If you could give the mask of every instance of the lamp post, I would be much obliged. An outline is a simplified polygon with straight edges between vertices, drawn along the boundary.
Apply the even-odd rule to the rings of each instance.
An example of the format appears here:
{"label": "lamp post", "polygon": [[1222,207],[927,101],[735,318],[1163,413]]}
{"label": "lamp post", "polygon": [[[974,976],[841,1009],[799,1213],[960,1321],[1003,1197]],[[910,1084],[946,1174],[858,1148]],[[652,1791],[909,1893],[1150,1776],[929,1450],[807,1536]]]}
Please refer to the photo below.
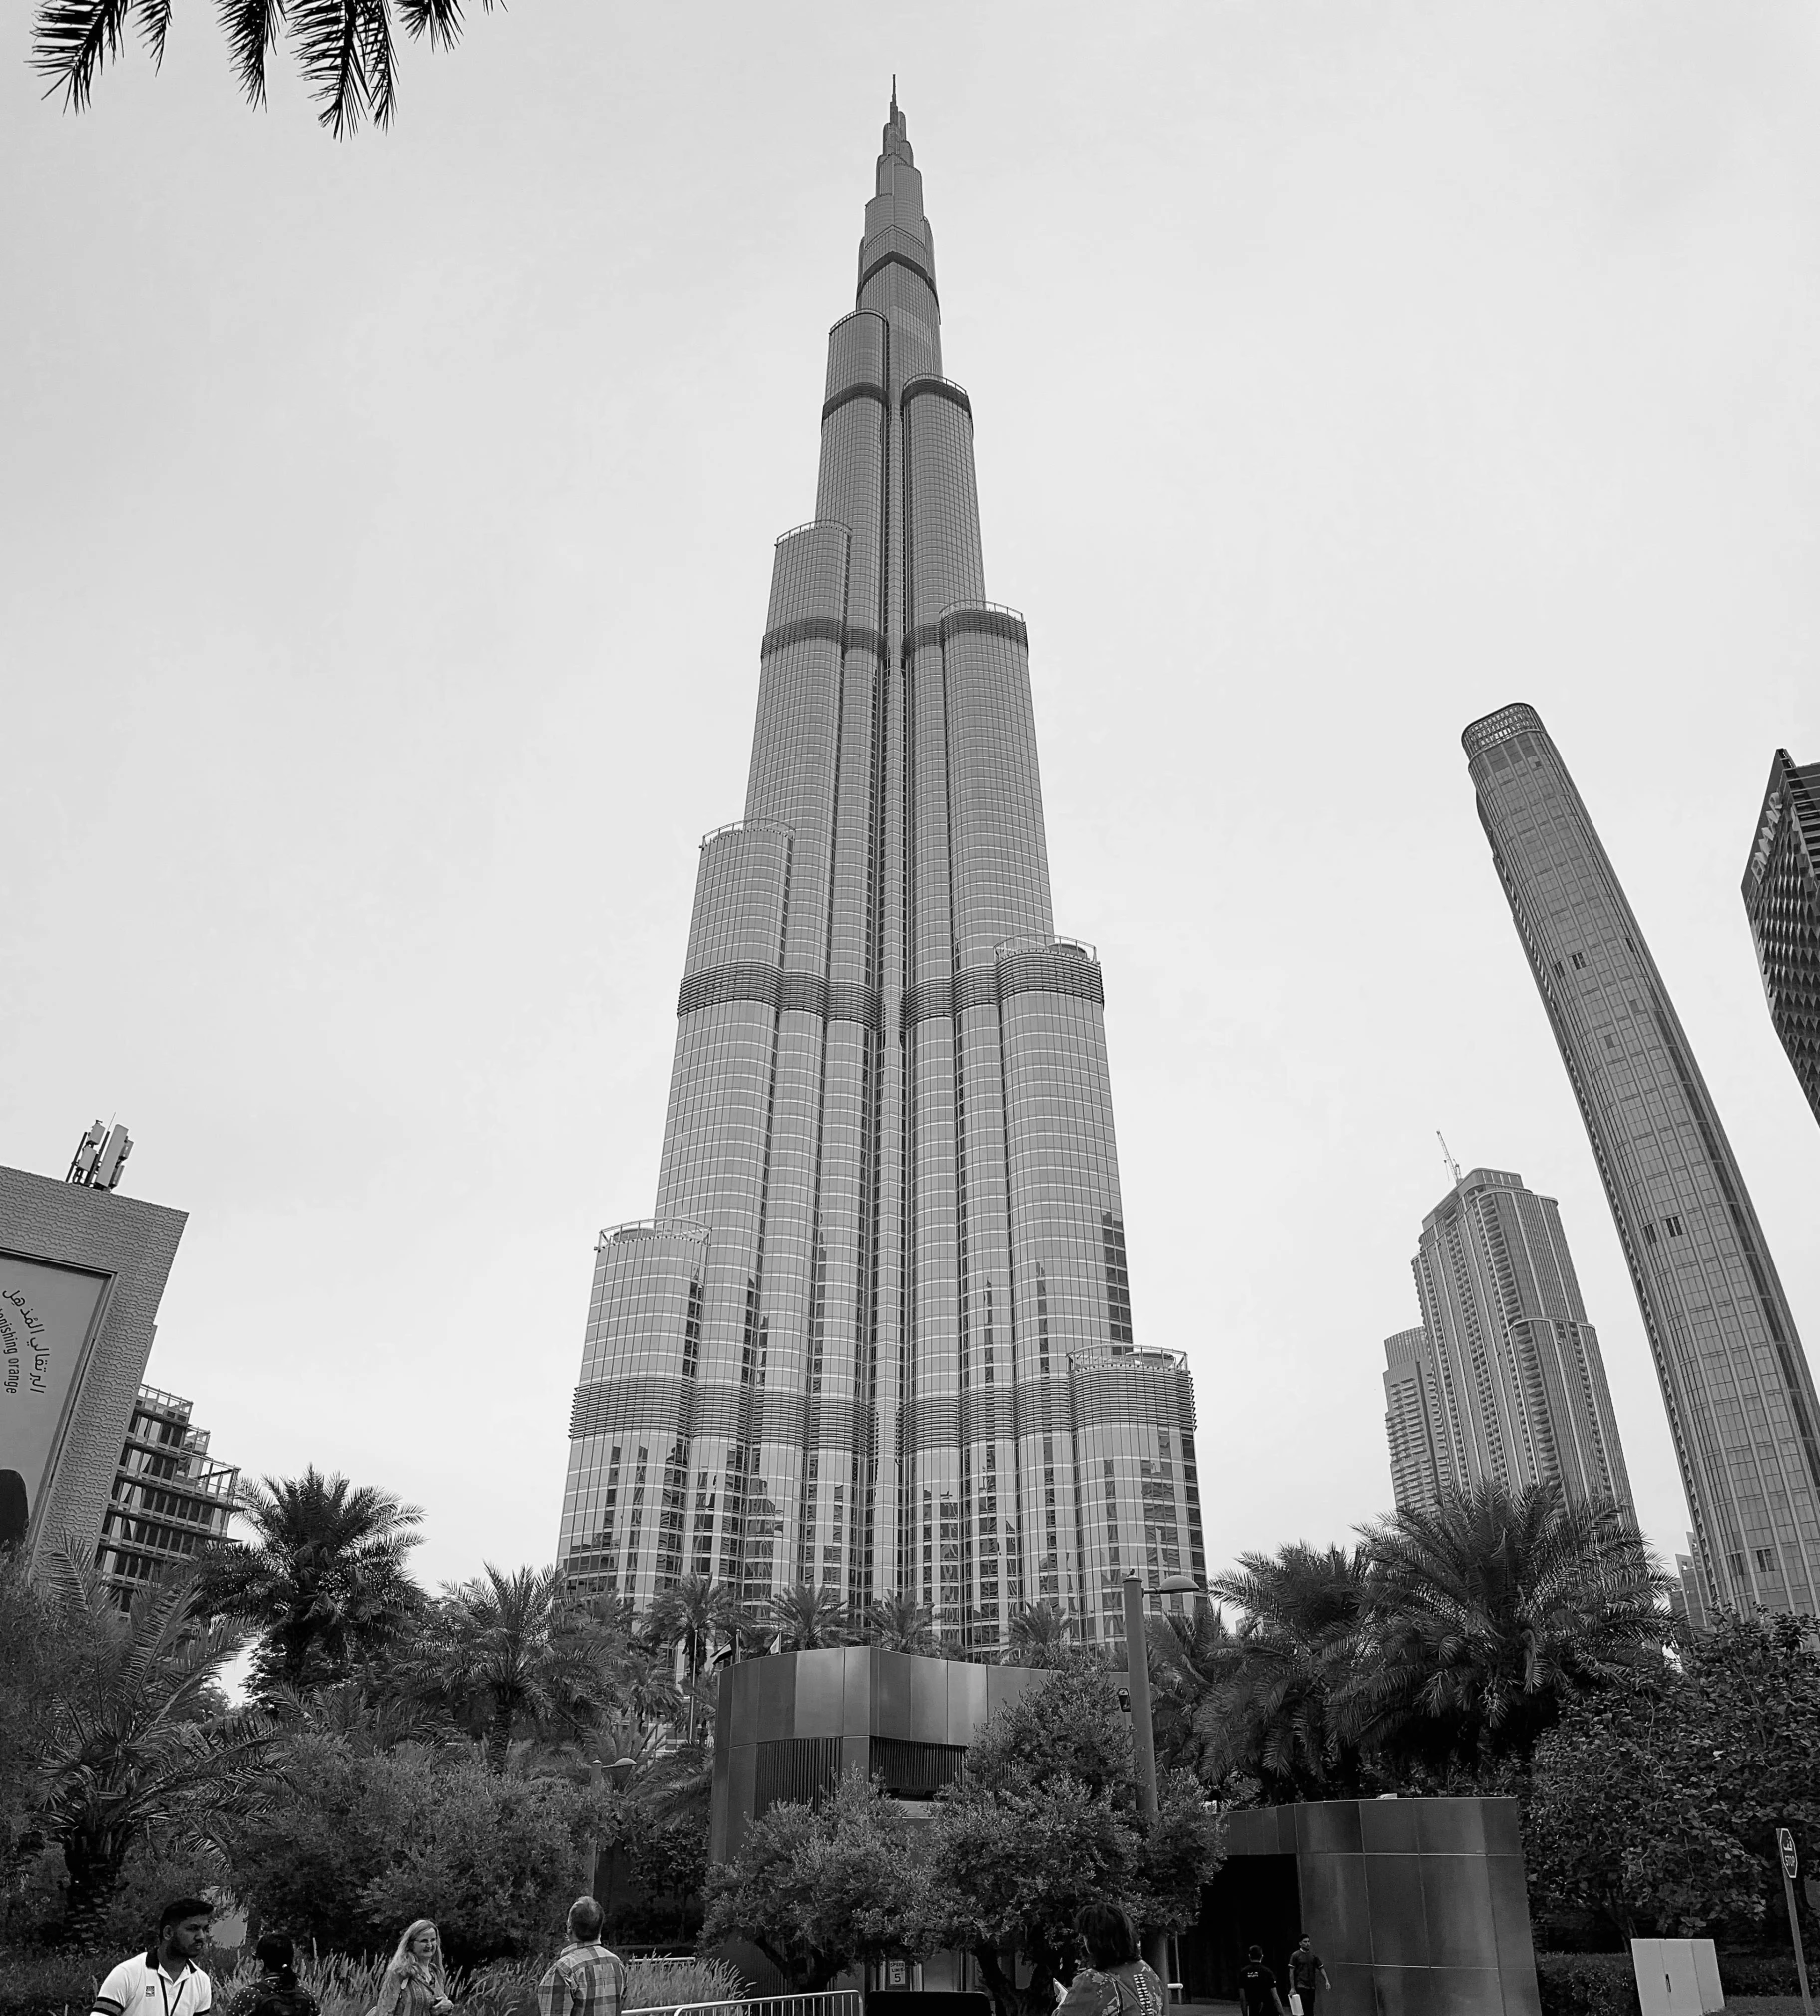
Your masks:
{"label": "lamp post", "polygon": [[[1123,1589],[1129,1692],[1140,1808],[1148,1828],[1153,1828],[1158,1817],[1159,1804],[1148,1670],[1144,1604],[1148,1596],[1175,1593],[1198,1593],[1200,1585],[1191,1577],[1180,1574],[1165,1577],[1158,1585],[1146,1585],[1135,1570],[1124,1578]],[[1144,1957],[1163,1984],[1165,1996],[1169,1993],[1168,1934],[1154,1931],[1143,1939]]]}

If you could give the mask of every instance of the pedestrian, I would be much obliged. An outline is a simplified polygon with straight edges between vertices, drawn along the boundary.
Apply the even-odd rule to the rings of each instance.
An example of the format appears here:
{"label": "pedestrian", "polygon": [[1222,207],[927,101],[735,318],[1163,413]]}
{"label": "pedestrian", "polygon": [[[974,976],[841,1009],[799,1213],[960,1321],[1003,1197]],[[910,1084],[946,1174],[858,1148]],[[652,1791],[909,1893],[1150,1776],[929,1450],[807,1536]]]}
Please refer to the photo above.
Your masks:
{"label": "pedestrian", "polygon": [[[1060,2007],[1059,2016],[1162,2016],[1167,2004],[1166,1992],[1154,1971],[1142,1960],[1138,1935],[1130,1916],[1116,1904],[1096,1903],[1081,1908],[1074,1925],[1086,1950],[1087,1964],[1078,1968]],[[546,2009],[545,2016],[558,2016]]]}
{"label": "pedestrian", "polygon": [[294,1943],[286,1934],[269,1933],[257,1940],[255,1955],[263,1971],[253,1990],[253,1997],[244,2016],[319,2016],[316,2000],[299,1983],[294,1964]]}
{"label": "pedestrian", "polygon": [[1309,1935],[1304,1933],[1291,1954],[1289,1964],[1290,1983],[1293,1996],[1300,1999],[1299,2016],[1315,2016],[1318,1994],[1322,1987],[1331,1988],[1331,1982]]}
{"label": "pedestrian", "polygon": [[1254,1944],[1248,1948],[1247,1963],[1240,1973],[1241,2000],[1244,2016],[1286,2016],[1275,1975],[1264,1963],[1262,1947]]}
{"label": "pedestrian", "polygon": [[373,2016],[447,2016],[453,2007],[446,1980],[438,1931],[432,1920],[420,1919],[407,1926],[385,1974]]}
{"label": "pedestrian", "polygon": [[601,1905],[590,1895],[575,1900],[567,1915],[567,1943],[539,1984],[540,2016],[619,2016],[625,2001],[629,1976],[623,1962],[599,1940],[605,1920]]}
{"label": "pedestrian", "polygon": [[211,2008],[213,1996],[211,1977],[196,1964],[196,1957],[208,1944],[215,1906],[205,1898],[181,1897],[166,1904],[160,1914],[155,1942],[144,1954],[136,1954],[113,1969],[102,1982],[92,2005],[92,2016],[200,2016]]}

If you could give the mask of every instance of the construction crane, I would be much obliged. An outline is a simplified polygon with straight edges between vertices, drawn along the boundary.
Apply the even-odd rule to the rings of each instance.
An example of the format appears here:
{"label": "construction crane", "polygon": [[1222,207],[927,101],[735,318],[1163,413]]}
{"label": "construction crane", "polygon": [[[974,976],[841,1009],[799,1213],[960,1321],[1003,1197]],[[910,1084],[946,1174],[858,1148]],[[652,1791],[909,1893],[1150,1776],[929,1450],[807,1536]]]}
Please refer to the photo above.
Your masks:
{"label": "construction crane", "polygon": [[1455,1187],[1458,1187],[1462,1179],[1462,1172],[1460,1166],[1451,1153],[1441,1131],[1437,1129],[1436,1134],[1445,1161],[1450,1171]]}

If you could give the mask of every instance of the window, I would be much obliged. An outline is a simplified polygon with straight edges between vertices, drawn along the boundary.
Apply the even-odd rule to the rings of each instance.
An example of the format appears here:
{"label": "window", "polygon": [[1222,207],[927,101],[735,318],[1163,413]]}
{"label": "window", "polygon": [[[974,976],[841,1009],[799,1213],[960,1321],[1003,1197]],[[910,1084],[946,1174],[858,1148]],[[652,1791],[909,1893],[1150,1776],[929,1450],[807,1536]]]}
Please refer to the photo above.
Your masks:
{"label": "window", "polygon": [[1645,1241],[1652,1246],[1657,1243],[1657,1234],[1653,1222],[1643,1224],[1642,1230]]}
{"label": "window", "polygon": [[1664,1220],[1665,1228],[1671,1236],[1676,1237],[1684,1236],[1684,1226],[1679,1216],[1670,1214]]}
{"label": "window", "polygon": [[1776,1565],[1775,1551],[1773,1547],[1759,1547],[1754,1550],[1754,1559],[1757,1570],[1761,1573],[1774,1573]]}
{"label": "window", "polygon": [[1584,955],[1578,952],[1574,952],[1570,956],[1571,962],[1576,971],[1584,970],[1586,963]]}
{"label": "window", "polygon": [[1604,1035],[1605,1046],[1608,1052],[1615,1052],[1617,1047],[1614,1035],[1607,1031]]}
{"label": "window", "polygon": [[1565,969],[1560,959],[1552,962],[1555,975],[1559,978],[1565,977]]}

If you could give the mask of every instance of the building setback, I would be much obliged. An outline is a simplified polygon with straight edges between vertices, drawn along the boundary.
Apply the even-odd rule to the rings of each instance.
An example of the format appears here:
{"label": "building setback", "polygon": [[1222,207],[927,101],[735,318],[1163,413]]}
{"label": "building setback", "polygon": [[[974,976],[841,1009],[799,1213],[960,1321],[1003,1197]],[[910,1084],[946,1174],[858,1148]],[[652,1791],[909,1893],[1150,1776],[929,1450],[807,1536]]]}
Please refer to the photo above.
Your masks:
{"label": "building setback", "polygon": [[1589,1323],[1555,1201],[1529,1191],[1515,1173],[1475,1168],[1425,1217],[1413,1268],[1424,1325],[1387,1340],[1385,1384],[1393,1486],[1398,1506],[1434,1503],[1441,1490],[1463,1490],[1488,1481],[1513,1492],[1536,1483],[1556,1483],[1570,1502],[1609,1501],[1634,1511],[1596,1333]]}
{"label": "building setback", "polygon": [[1743,895],[1773,1025],[1816,1118],[1820,1120],[1820,764],[1796,766],[1787,750],[1777,750],[1743,883]]}
{"label": "building setback", "polygon": [[853,1609],[889,1590],[922,1597],[949,1643],[996,1646],[1018,1601],[1055,1599],[1091,1638],[1118,1635],[1124,1572],[1203,1572],[1190,1377],[1179,1354],[1136,1348],[1096,953],[1054,931],[1023,617],[985,598],[968,393],[944,375],[932,238],[904,119],[893,102],[859,252],[857,306],[830,334],[815,518],[777,541],[744,817],[703,840],[654,1218],[601,1236],[578,1388],[558,1554],[572,1576],[646,1601],[686,1572],[714,1575],[752,1602],[795,1582],[834,1587]]}
{"label": "building setback", "polygon": [[1736,1161],[1646,942],[1561,756],[1533,708],[1514,704],[1469,725],[1463,737],[1483,827],[1595,1156],[1643,1317],[1679,1461],[1709,1606],[1820,1611],[1820,1440],[1813,1383],[1794,1322]]}
{"label": "building setback", "polygon": [[102,1575],[124,1606],[138,1587],[188,1565],[200,1549],[227,1537],[239,1471],[209,1456],[209,1433],[193,1425],[191,1401],[142,1384],[128,1426],[96,1557]]}

